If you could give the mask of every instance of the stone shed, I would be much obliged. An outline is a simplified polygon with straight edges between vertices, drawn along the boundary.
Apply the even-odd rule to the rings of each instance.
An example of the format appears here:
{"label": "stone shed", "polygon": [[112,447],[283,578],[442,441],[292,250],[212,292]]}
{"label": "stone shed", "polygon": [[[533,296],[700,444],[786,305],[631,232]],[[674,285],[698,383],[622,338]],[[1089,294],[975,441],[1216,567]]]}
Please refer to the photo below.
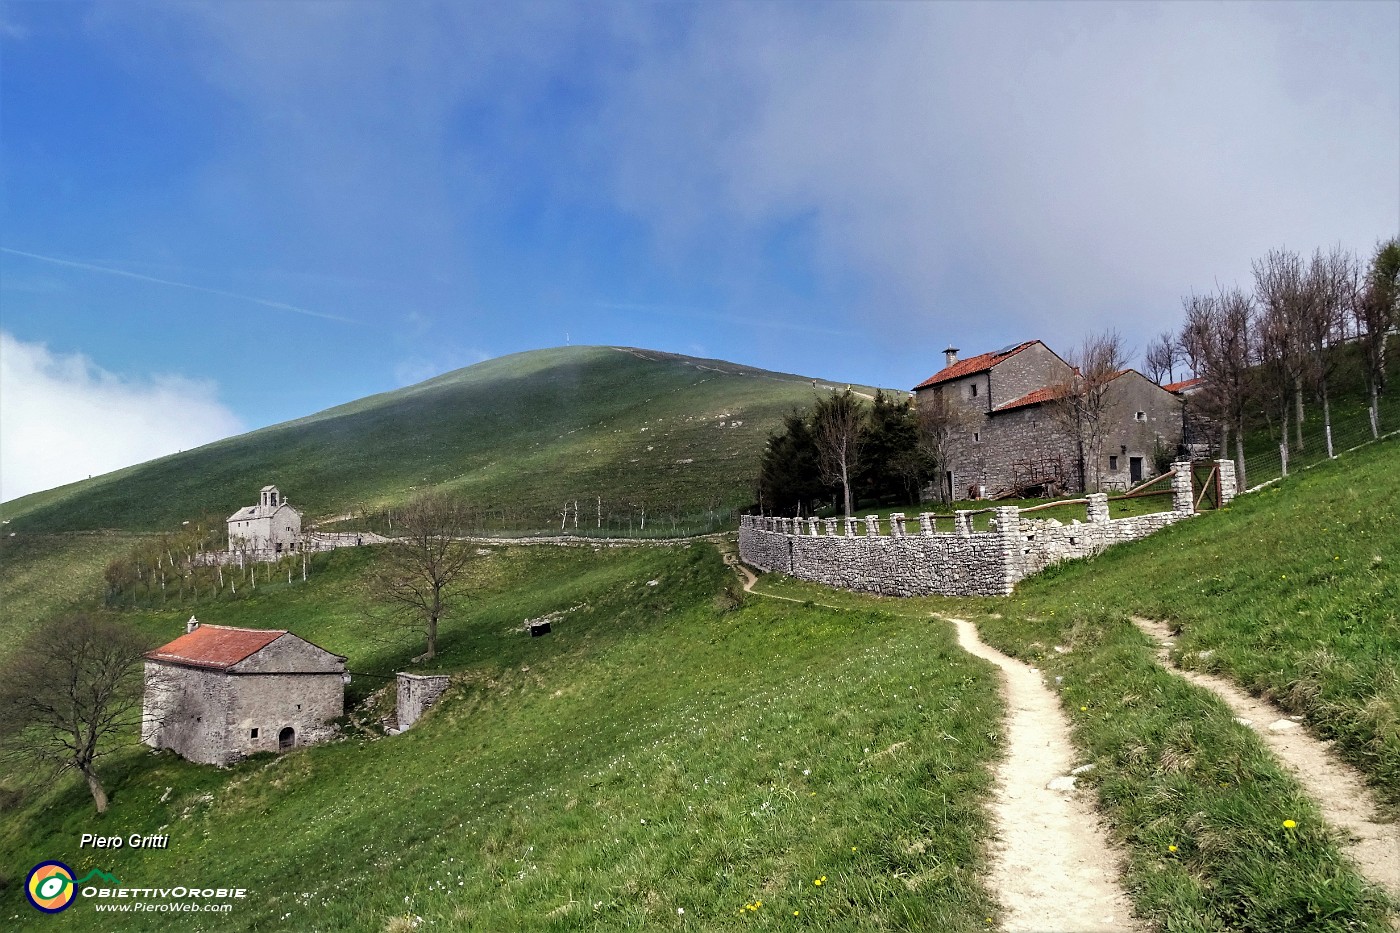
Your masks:
{"label": "stone shed", "polygon": [[142,742],[155,748],[167,748],[194,762],[223,766],[255,752],[286,750],[324,740],[334,733],[331,721],[343,714],[345,685],[350,681],[343,658],[285,630],[250,629],[201,624],[191,617],[186,634],[145,655],[145,687],[143,707]]}

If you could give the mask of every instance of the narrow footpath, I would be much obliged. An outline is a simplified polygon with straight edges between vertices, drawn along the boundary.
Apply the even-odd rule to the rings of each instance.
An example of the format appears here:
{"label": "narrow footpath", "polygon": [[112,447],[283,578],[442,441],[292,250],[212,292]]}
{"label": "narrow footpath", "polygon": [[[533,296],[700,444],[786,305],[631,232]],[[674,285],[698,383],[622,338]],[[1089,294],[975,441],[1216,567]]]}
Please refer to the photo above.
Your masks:
{"label": "narrow footpath", "polygon": [[1129,933],[1146,928],[1132,916],[1131,903],[1119,884],[1119,858],[1100,827],[1093,806],[1074,789],[1074,755],[1068,725],[1057,700],[1037,671],[983,644],[971,623],[954,619],[959,641],[964,650],[1001,668],[1007,709],[1005,757],[997,768],[995,797],[992,808],[998,830],[988,882],[1005,910],[1002,929],[1010,933],[1044,933],[1049,930],[1079,933]]}
{"label": "narrow footpath", "polygon": [[1333,752],[1329,743],[1316,739],[1281,710],[1264,700],[1253,698],[1225,678],[1178,668],[1169,655],[1175,638],[1164,623],[1134,617],[1133,623],[1159,646],[1158,656],[1164,667],[1192,683],[1216,693],[1231,709],[1240,722],[1253,728],[1278,759],[1282,760],[1321,808],[1328,823],[1348,835],[1342,846],[1364,876],[1384,888],[1393,896],[1400,898],[1400,824],[1378,822],[1376,801],[1360,775]]}
{"label": "narrow footpath", "polygon": [[[1074,756],[1067,723],[1056,698],[1035,670],[983,644],[971,623],[952,619],[962,649],[999,667],[1008,714],[1005,723],[1005,755],[996,770],[996,791],[991,813],[997,828],[988,883],[1004,911],[1000,929],[1006,933],[1141,933],[1148,927],[1132,916],[1131,902],[1119,884],[1119,855],[1109,844],[1092,805],[1075,791]],[[724,560],[740,576],[745,592],[752,592],[757,579],[731,549],[718,545]],[[789,597],[756,593],[767,598],[800,602]]]}

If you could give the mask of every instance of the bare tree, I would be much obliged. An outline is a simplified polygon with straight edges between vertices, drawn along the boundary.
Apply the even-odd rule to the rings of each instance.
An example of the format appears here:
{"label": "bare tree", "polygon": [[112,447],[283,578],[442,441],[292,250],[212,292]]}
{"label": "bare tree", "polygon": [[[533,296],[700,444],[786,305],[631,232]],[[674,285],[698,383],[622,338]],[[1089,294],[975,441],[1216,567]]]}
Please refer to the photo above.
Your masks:
{"label": "bare tree", "polygon": [[824,482],[831,486],[840,484],[843,491],[844,513],[848,518],[854,510],[851,487],[851,480],[859,465],[861,449],[867,426],[866,410],[860,401],[848,388],[818,400],[813,412],[813,434],[817,445],[819,468]]}
{"label": "bare tree", "polygon": [[1238,482],[1243,485],[1246,479],[1243,451],[1244,419],[1252,393],[1252,336],[1255,311],[1252,298],[1237,287],[1223,288],[1215,295],[1192,295],[1182,300],[1186,314],[1180,343],[1196,362],[1198,376],[1203,382],[1188,402],[1220,429],[1220,454],[1227,454],[1233,433]]}
{"label": "bare tree", "polygon": [[148,646],[144,638],[129,628],[103,618],[79,614],[55,620],[32,633],[0,670],[0,754],[30,770],[35,768],[60,773],[73,769],[84,776],[99,814],[107,811],[108,797],[98,775],[97,761],[117,748],[138,743],[142,701],[142,656]]}
{"label": "bare tree", "polygon": [[1108,428],[1109,403],[1108,386],[1124,369],[1126,355],[1121,338],[1116,331],[1110,330],[1088,335],[1070,357],[1072,371],[1068,377],[1053,388],[1049,410],[1062,431],[1068,434],[1077,451],[1080,484],[1085,491],[1098,491],[1102,481],[1102,447]]}
{"label": "bare tree", "polygon": [[1180,361],[1180,348],[1175,335],[1169,331],[1164,331],[1150,341],[1144,353],[1143,361],[1147,376],[1159,386],[1175,381],[1175,368]]}
{"label": "bare tree", "polygon": [[1369,416],[1373,437],[1379,437],[1379,397],[1387,382],[1387,342],[1391,329],[1400,323],[1400,238],[1393,238],[1378,246],[1366,275],[1364,284],[1353,305],[1353,314],[1361,337],[1369,395]]}
{"label": "bare tree", "polygon": [[1303,304],[1303,325],[1307,351],[1307,376],[1317,391],[1323,406],[1324,428],[1328,457],[1335,457],[1331,428],[1329,385],[1340,360],[1340,355],[1332,348],[1342,340],[1347,319],[1358,289],[1358,268],[1353,256],[1339,247],[1335,247],[1325,255],[1319,250],[1315,251],[1308,269],[1305,285],[1306,300]]}
{"label": "bare tree", "polygon": [[419,495],[398,512],[397,534],[388,544],[380,565],[371,577],[371,589],[377,598],[393,607],[412,627],[421,627],[426,637],[427,649],[421,660],[431,660],[436,654],[439,623],[447,610],[449,601],[476,552],[461,537],[467,524],[467,511],[459,501],[437,492],[430,492]]}
{"label": "bare tree", "polygon": [[1256,373],[1270,426],[1275,416],[1279,421],[1279,450],[1282,475],[1287,476],[1290,454],[1289,426],[1293,404],[1290,398],[1291,391],[1298,385],[1290,348],[1294,338],[1288,321],[1282,315],[1265,313],[1259,316],[1254,336],[1255,352],[1259,363]]}
{"label": "bare tree", "polygon": [[1287,398],[1291,393],[1295,410],[1294,426],[1298,450],[1304,449],[1302,426],[1304,418],[1304,388],[1310,372],[1311,360],[1308,337],[1309,307],[1312,301],[1304,261],[1296,252],[1274,248],[1264,258],[1253,263],[1257,297],[1263,319],[1259,333],[1266,343],[1276,386]]}
{"label": "bare tree", "polygon": [[[965,434],[972,422],[971,413],[956,405],[950,403],[941,390],[935,389],[919,401],[917,413],[919,431],[918,450],[927,461],[928,467],[935,477],[944,473],[952,460],[960,438]],[[956,495],[941,480],[933,484],[937,487],[939,502],[950,502]]]}

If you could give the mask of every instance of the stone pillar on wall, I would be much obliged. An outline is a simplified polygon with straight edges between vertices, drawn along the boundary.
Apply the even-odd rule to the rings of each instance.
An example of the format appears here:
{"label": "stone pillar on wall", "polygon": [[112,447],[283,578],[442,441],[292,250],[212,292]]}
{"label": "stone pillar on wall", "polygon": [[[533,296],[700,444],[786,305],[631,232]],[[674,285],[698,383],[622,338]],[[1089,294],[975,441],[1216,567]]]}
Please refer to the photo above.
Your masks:
{"label": "stone pillar on wall", "polygon": [[809,517],[807,521],[810,536],[818,536],[820,533],[818,519],[814,517]]}
{"label": "stone pillar on wall", "polygon": [[822,520],[825,527],[825,533],[829,536],[835,536],[837,533],[837,519],[833,518],[827,518]]}
{"label": "stone pillar on wall", "polygon": [[1235,498],[1238,493],[1238,485],[1235,462],[1231,459],[1216,460],[1220,481],[1220,506],[1223,507]]}
{"label": "stone pillar on wall", "polygon": [[878,537],[880,533],[878,516],[874,515],[868,515],[864,517],[866,536],[871,537]]}
{"label": "stone pillar on wall", "polygon": [[1173,490],[1173,510],[1179,513],[1194,514],[1193,489],[1191,463],[1187,461],[1177,461],[1172,464],[1173,474],[1172,486]]}
{"label": "stone pillar on wall", "polygon": [[902,513],[892,513],[889,518],[890,526],[890,533],[892,537],[897,537],[901,538],[905,536],[905,515]]}
{"label": "stone pillar on wall", "polygon": [[1087,518],[1090,523],[1105,523],[1109,521],[1108,495],[1104,493],[1091,493],[1086,496],[1088,501],[1087,508]]}
{"label": "stone pillar on wall", "polygon": [[1022,540],[1020,532],[1020,511],[1015,505],[995,508],[997,541],[1002,560],[1003,574],[1003,594],[1008,596],[1022,576]]}
{"label": "stone pillar on wall", "polygon": [[935,519],[934,514],[925,512],[920,514],[919,518],[921,535],[933,535],[936,531]]}
{"label": "stone pillar on wall", "polygon": [[954,529],[956,534],[961,537],[967,537],[971,534],[972,524],[971,516],[964,510],[958,510],[954,512]]}
{"label": "stone pillar on wall", "polygon": [[857,519],[854,517],[848,516],[844,518],[844,531],[846,537],[854,537],[856,532],[856,525]]}

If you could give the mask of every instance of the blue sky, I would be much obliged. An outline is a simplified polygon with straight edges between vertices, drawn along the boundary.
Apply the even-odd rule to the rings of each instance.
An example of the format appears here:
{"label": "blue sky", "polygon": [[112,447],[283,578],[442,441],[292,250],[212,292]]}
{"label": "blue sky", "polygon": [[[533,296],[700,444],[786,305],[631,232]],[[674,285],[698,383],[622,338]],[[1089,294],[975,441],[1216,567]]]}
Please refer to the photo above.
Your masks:
{"label": "blue sky", "polygon": [[950,340],[969,354],[1036,336],[1065,349],[1090,331],[1115,326],[1135,349],[1178,320],[1181,294],[1249,278],[1249,261],[1272,247],[1344,246],[1364,254],[1400,228],[1400,3],[1248,4],[667,3],[135,2],[0,2],[0,370],[0,497],[5,499],[236,432],[285,420],[501,354],[570,342],[645,346],[848,381],[908,388],[936,369]]}

